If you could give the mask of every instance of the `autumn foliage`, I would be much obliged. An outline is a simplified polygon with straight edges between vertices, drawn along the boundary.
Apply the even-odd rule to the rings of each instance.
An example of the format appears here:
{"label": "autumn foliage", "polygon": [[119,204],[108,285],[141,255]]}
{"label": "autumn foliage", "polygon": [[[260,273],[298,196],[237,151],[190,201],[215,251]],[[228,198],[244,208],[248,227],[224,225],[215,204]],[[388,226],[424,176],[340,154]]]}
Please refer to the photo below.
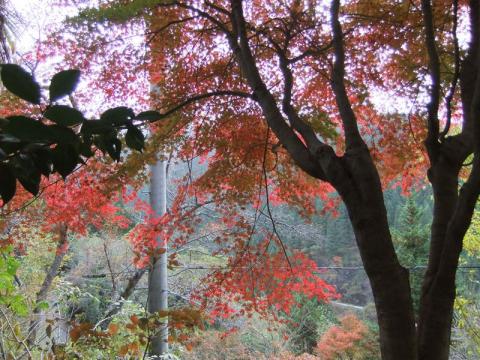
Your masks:
{"label": "autumn foliage", "polygon": [[353,314],[349,314],[340,319],[340,324],[330,327],[320,338],[317,345],[316,351],[322,360],[331,360],[347,358],[352,359],[367,359],[370,354],[374,353],[376,342],[366,325]]}

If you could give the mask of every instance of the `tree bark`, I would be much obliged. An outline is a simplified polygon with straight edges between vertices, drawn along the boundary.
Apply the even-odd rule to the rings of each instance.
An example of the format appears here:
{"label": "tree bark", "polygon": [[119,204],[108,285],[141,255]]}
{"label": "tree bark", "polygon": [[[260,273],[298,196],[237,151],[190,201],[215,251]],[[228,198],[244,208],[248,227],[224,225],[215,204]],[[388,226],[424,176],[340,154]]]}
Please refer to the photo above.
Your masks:
{"label": "tree bark", "polygon": [[380,344],[382,359],[387,360],[416,359],[416,335],[413,305],[411,295],[408,270],[401,266],[396,256],[390,233],[380,180],[378,174],[368,151],[366,147],[355,154],[347,152],[344,158],[346,173],[351,175],[353,185],[346,186],[341,181],[337,185],[337,189],[345,202],[352,225],[362,261],[371,285],[377,312],[380,335]]}
{"label": "tree bark", "polygon": [[30,346],[34,344],[36,339],[37,331],[40,322],[39,318],[42,312],[41,308],[37,305],[41,302],[46,300],[49,291],[54,280],[57,275],[63,260],[66,254],[67,236],[67,225],[61,224],[58,229],[59,235],[59,239],[57,244],[55,256],[46,274],[46,276],[39,290],[36,295],[36,306],[33,311],[33,318],[30,323],[29,328],[29,333],[27,341]]}
{"label": "tree bark", "polygon": [[[127,300],[131,296],[134,290],[138,283],[141,279],[146,271],[146,268],[136,270],[134,274],[128,279],[127,284],[122,292],[118,296],[116,301],[122,300],[120,299]],[[119,304],[112,305],[110,309],[108,309],[104,316],[104,319],[101,324],[102,329],[106,329],[110,323],[114,315],[116,315],[122,308],[123,302]]]}
{"label": "tree bark", "polygon": [[[157,249],[166,249],[158,255],[152,256],[148,282],[148,311],[152,314],[159,311],[168,311],[168,290],[167,265],[168,261],[167,254],[167,245],[165,241],[159,237],[157,240]],[[152,209],[157,216],[163,216],[166,212],[166,170],[167,162],[163,160],[158,160],[151,168],[150,202]],[[151,356],[158,356],[168,353],[168,318],[164,318],[162,322],[160,330],[152,337],[149,350]]]}

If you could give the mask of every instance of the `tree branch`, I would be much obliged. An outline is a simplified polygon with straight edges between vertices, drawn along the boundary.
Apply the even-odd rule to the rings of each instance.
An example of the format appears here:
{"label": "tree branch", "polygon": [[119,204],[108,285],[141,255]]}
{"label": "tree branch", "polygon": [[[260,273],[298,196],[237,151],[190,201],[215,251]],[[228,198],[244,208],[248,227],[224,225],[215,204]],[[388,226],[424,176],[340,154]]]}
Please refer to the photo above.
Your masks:
{"label": "tree branch", "polygon": [[219,90],[217,91],[209,92],[193,96],[174,106],[168,110],[161,114],[157,121],[165,118],[169,116],[187,106],[198,101],[213,97],[222,96],[234,96],[238,97],[254,99],[254,96],[248,93],[243,92],[239,91],[227,90]]}
{"label": "tree branch", "polygon": [[331,24],[333,36],[333,43],[335,59],[333,65],[331,81],[333,90],[345,133],[345,140],[346,150],[355,148],[366,147],[366,146],[360,135],[358,128],[357,121],[345,88],[345,58],[342,29],[339,20],[339,16],[340,0],[333,0],[331,6]]}
{"label": "tree branch", "polygon": [[[61,223],[58,227],[59,237],[56,249],[56,254],[46,274],[46,276],[39,290],[36,295],[36,300],[35,307],[33,310],[33,315],[36,316],[40,314],[42,310],[39,306],[39,303],[46,300],[49,291],[54,280],[57,275],[63,260],[66,254],[65,247],[68,241],[67,232],[67,226]],[[35,343],[37,332],[37,327],[39,324],[39,320],[35,318],[31,320],[29,327],[29,334],[27,340],[28,344],[32,345]]]}
{"label": "tree branch", "polygon": [[[320,141],[311,127],[301,119],[292,104],[293,76],[291,69],[289,67],[289,62],[286,55],[285,50],[280,47],[273,39],[269,39],[276,51],[284,80],[284,89],[283,94],[282,109],[289,121],[292,127],[297,131],[298,131],[305,141],[309,149],[315,150],[327,145]],[[288,44],[288,35],[285,40],[285,44]]]}
{"label": "tree branch", "polygon": [[434,29],[433,16],[430,0],[422,0],[422,9],[425,32],[425,41],[429,59],[429,69],[431,80],[430,101],[427,107],[428,113],[428,117],[427,121],[428,127],[428,134],[425,142],[430,159],[433,164],[436,161],[438,149],[439,129],[438,112],[440,100],[440,89],[441,85],[440,70],[440,63],[436,45]]}
{"label": "tree branch", "polygon": [[233,26],[233,36],[229,37],[229,43],[232,50],[235,55],[241,69],[243,75],[254,92],[255,100],[259,103],[268,124],[277,137],[285,147],[296,163],[306,172],[310,175],[319,179],[326,180],[326,176],[317,164],[313,154],[315,153],[314,149],[308,149],[302,142],[290,126],[285,121],[278,107],[275,99],[271,93],[267,88],[261,77],[249,45],[246,29],[246,22],[243,13],[242,4],[242,0],[231,0],[232,14],[231,18]]}
{"label": "tree branch", "polygon": [[440,135],[440,140],[443,142],[450,129],[451,124],[452,106],[452,101],[455,94],[457,84],[460,74],[460,55],[458,39],[457,35],[458,17],[458,0],[453,0],[453,7],[454,17],[452,30],[452,34],[454,46],[454,72],[452,81],[450,89],[448,94],[445,99],[447,112],[446,117],[446,123],[444,128]]}

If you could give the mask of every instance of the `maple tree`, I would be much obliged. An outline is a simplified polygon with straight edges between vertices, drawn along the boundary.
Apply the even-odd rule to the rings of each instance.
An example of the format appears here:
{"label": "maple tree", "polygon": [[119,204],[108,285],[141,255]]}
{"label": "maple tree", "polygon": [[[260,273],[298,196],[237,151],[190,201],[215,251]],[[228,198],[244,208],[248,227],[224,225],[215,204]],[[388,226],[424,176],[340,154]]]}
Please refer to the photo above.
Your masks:
{"label": "maple tree", "polygon": [[[342,4],[335,0],[330,5],[315,1],[303,2],[249,1],[110,1],[100,10],[88,9],[80,17],[117,24],[133,18],[137,25],[148,18],[149,60],[145,65],[159,89],[154,100],[161,120],[153,125],[159,139],[178,146],[180,157],[208,157],[208,170],[189,184],[190,196],[217,202],[230,215],[235,208],[252,203],[257,206],[263,198],[296,205],[307,213],[315,212],[314,199],[315,194],[332,203],[330,192],[335,189],[347,207],[363,262],[371,284],[377,309],[382,357],[386,359],[448,359],[455,292],[455,276],[464,235],[468,228],[480,190],[479,158],[480,76],[480,6],[478,0],[431,2],[427,0],[413,2],[353,1]],[[405,189],[427,176],[435,194],[428,266],[423,283],[418,322],[414,317],[408,273],[399,263],[393,247],[381,189],[400,179]],[[379,90],[409,104],[409,117],[395,111],[386,115],[372,105]],[[124,58],[107,54],[104,47],[97,59],[92,45],[92,63],[102,59],[107,66],[125,61],[135,62],[130,51]],[[464,44],[459,41],[459,28],[470,37]],[[70,50],[79,45],[69,40],[64,48]],[[122,71],[124,81],[135,66]],[[230,226],[242,224],[230,219]],[[82,56],[80,65],[89,66]],[[473,155],[470,164],[464,161]]]}

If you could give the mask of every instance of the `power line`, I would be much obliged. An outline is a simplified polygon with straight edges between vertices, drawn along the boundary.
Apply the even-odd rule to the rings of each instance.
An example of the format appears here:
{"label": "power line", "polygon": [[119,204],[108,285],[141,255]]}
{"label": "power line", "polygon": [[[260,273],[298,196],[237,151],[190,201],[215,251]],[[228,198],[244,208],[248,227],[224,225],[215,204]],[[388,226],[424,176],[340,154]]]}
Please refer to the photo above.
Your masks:
{"label": "power line", "polygon": [[[226,266],[199,266],[178,265],[174,266],[171,266],[170,269],[187,270],[227,270],[233,268]],[[363,266],[320,266],[316,269],[321,270],[358,271],[359,270],[364,271]],[[112,275],[115,276],[122,275],[128,273],[133,273],[138,270],[125,270],[125,271],[109,274],[111,273],[86,274],[81,277],[86,278],[91,278],[89,279],[102,278],[107,277]],[[463,270],[475,270],[480,269],[480,265],[461,265],[456,269]],[[406,268],[409,270],[418,270],[425,269],[428,267],[425,265],[416,265]],[[289,266],[283,266],[279,267],[274,267],[269,269],[282,270],[290,270]],[[251,269],[251,266],[236,266],[235,269]],[[318,274],[322,274],[325,272],[319,271],[314,272]]]}

